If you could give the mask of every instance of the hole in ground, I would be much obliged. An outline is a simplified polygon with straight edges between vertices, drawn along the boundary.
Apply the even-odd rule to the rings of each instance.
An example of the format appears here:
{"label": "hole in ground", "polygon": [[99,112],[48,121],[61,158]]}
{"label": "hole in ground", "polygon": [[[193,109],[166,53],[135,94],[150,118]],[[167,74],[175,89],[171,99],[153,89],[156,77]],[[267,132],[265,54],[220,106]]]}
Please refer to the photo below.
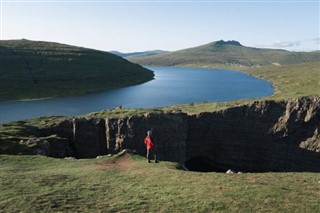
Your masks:
{"label": "hole in ground", "polygon": [[228,170],[221,168],[217,167],[211,159],[207,157],[202,156],[198,156],[193,158],[192,158],[185,163],[186,168],[191,171],[204,172],[225,172]]}

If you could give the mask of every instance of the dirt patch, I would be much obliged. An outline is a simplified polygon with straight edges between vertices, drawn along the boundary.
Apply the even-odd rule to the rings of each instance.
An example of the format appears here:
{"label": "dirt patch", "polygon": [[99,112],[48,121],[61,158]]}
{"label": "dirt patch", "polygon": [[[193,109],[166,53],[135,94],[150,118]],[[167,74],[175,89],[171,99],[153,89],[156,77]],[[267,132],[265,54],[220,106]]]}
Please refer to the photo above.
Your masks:
{"label": "dirt patch", "polygon": [[130,169],[134,167],[135,166],[135,162],[131,159],[130,155],[126,152],[122,152],[124,153],[121,153],[115,157],[111,159],[108,159],[104,161],[100,162],[96,164],[97,168],[102,169],[110,170],[115,169],[121,169],[125,170],[126,169]]}

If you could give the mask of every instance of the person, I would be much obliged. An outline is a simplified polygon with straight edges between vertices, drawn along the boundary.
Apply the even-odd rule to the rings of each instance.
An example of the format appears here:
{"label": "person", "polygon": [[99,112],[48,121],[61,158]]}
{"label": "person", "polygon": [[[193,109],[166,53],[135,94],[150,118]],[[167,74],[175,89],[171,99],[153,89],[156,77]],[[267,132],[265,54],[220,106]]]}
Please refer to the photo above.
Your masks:
{"label": "person", "polygon": [[149,164],[150,162],[151,164],[151,156],[152,154],[155,161],[155,163],[158,163],[156,156],[155,149],[155,143],[153,138],[152,137],[152,131],[147,131],[147,135],[145,139],[144,138],[144,142],[146,146],[147,152],[147,157],[146,155]]}

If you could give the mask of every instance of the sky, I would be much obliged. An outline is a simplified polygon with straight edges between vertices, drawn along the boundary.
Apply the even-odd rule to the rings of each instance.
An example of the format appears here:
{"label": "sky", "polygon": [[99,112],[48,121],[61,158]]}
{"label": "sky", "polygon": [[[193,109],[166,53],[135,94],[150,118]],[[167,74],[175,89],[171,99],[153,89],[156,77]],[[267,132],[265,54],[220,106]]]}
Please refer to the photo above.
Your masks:
{"label": "sky", "polygon": [[107,51],[116,50],[122,52],[133,52],[159,49],[173,51],[201,45],[219,40],[238,40],[242,45],[251,47],[284,49],[292,51],[307,51],[320,50],[320,0],[296,0],[292,1],[284,0],[258,0],[254,1],[248,0],[214,0],[186,1],[178,0],[142,0],[138,1],[130,0],[93,0],[89,1],[83,0],[76,1],[72,0],[0,0],[1,24],[0,40],[4,40],[25,38],[31,40],[50,41]]}

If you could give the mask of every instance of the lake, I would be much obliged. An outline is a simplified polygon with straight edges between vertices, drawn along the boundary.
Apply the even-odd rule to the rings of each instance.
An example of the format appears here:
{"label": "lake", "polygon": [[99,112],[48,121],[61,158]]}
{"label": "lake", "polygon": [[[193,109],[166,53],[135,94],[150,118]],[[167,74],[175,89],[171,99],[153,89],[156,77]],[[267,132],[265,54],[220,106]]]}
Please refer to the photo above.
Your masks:
{"label": "lake", "polygon": [[197,102],[219,102],[236,100],[250,98],[257,98],[267,96],[273,94],[273,87],[269,82],[247,75],[239,71],[235,71],[219,69],[187,68],[175,67],[146,67],[155,72],[155,79],[151,81],[139,85],[80,96],[28,101],[0,101],[0,123],[49,115],[81,115],[91,112],[114,108],[121,105],[126,108],[141,108],[158,107],[179,104]]}

